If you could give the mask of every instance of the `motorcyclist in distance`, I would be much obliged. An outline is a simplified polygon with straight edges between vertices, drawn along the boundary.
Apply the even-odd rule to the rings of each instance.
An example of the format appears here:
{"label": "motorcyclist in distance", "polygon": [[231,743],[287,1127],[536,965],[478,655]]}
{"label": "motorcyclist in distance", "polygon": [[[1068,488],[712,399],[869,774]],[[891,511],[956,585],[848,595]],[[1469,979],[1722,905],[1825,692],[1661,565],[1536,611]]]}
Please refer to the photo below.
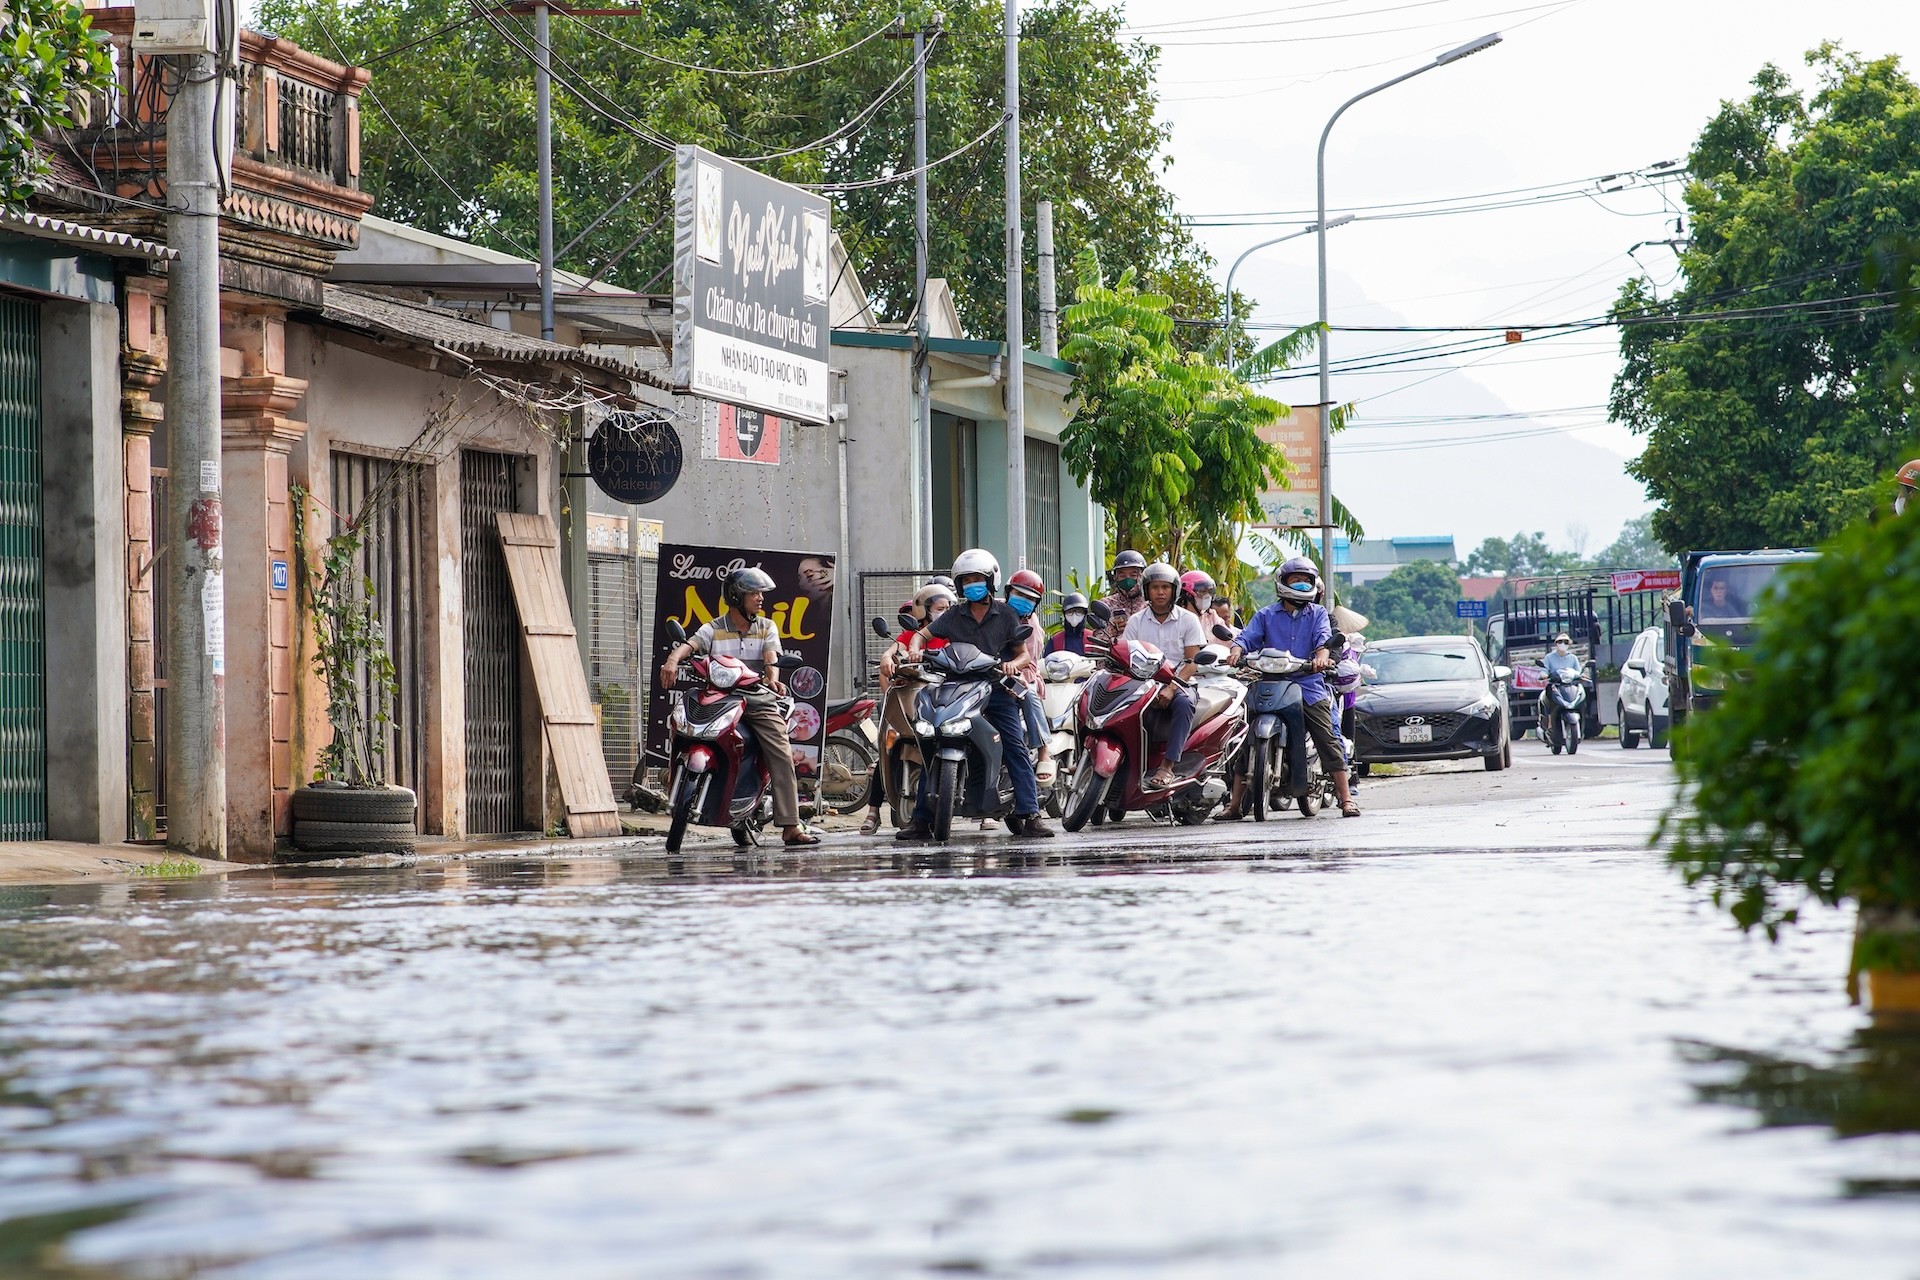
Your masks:
{"label": "motorcyclist in distance", "polygon": [[1076,654],[1084,654],[1085,650],[1090,603],[1083,593],[1073,592],[1065,596],[1062,602],[1062,626],[1048,640],[1046,653],[1068,652]]}
{"label": "motorcyclist in distance", "polygon": [[1129,616],[1145,607],[1145,598],[1142,592],[1142,578],[1147,564],[1142,553],[1129,549],[1117,553],[1108,575],[1109,583],[1113,590],[1101,601],[1111,613],[1111,621],[1105,629],[1105,638],[1112,640],[1122,636]]}
{"label": "motorcyclist in distance", "polygon": [[1193,613],[1202,621],[1203,632],[1210,634],[1212,608],[1216,585],[1211,576],[1201,570],[1191,570],[1181,575],[1179,605]]}
{"label": "motorcyclist in distance", "polygon": [[[1327,650],[1333,628],[1327,608],[1317,602],[1322,590],[1317,568],[1309,558],[1297,555],[1284,562],[1276,574],[1277,602],[1259,609],[1232,646],[1229,661],[1237,665],[1246,652],[1274,648],[1311,661],[1307,670],[1288,678],[1300,684],[1306,725],[1324,769],[1330,774],[1343,817],[1359,817],[1361,811],[1351,796],[1344,744],[1335,728],[1331,695],[1323,675],[1335,666],[1335,657]],[[1228,808],[1218,815],[1216,820],[1235,821],[1245,816],[1245,773],[1236,775]]]}
{"label": "motorcyclist in distance", "polygon": [[[1130,642],[1151,644],[1172,661],[1179,679],[1191,679],[1195,670],[1193,662],[1206,640],[1197,614],[1177,606],[1180,577],[1172,565],[1157,562],[1142,571],[1147,608],[1130,616],[1123,637]],[[1166,747],[1162,765],[1144,781],[1147,788],[1154,791],[1171,788],[1176,780],[1174,767],[1184,753],[1194,714],[1194,702],[1189,692],[1171,683],[1161,686],[1150,714],[1149,730],[1157,737],[1164,736]]]}

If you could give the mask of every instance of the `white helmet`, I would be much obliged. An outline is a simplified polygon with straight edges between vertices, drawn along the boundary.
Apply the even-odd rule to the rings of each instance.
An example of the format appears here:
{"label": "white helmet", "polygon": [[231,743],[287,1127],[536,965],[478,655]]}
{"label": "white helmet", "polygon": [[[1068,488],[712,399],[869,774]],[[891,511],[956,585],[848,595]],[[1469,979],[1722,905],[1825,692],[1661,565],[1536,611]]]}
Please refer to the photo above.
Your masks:
{"label": "white helmet", "polygon": [[964,575],[971,574],[983,575],[987,578],[988,595],[996,594],[999,586],[1000,567],[997,560],[990,552],[980,548],[972,548],[962,552],[951,564],[951,575],[956,582]]}

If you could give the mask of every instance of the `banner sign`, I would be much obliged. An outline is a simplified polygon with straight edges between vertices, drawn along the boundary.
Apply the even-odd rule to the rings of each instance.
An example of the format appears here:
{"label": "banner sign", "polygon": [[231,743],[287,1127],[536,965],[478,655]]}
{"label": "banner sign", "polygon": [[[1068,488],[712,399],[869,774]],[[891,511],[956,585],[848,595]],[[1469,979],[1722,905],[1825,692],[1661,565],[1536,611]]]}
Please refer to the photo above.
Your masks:
{"label": "banner sign", "polygon": [[1480,600],[1458,599],[1456,603],[1456,619],[1484,619],[1488,617],[1488,606],[1486,601]]}
{"label": "banner sign", "polygon": [[1291,467],[1288,488],[1268,490],[1262,494],[1262,527],[1285,528],[1317,527],[1320,522],[1320,424],[1318,407],[1296,407],[1286,416],[1259,430],[1260,437],[1280,450]]}
{"label": "banner sign", "polygon": [[1677,569],[1616,571],[1611,574],[1611,588],[1617,594],[1653,591],[1673,591],[1681,588],[1681,572]]}
{"label": "banner sign", "polygon": [[[780,676],[796,703],[788,724],[795,765],[803,772],[818,771],[824,741],[836,557],[795,551],[751,550],[667,542],[659,545],[651,650],[643,656],[655,681],[670,644],[666,627],[669,619],[678,621],[689,636],[703,624],[724,615],[723,585],[728,574],[740,567],[758,567],[777,583],[762,608],[778,627],[784,652],[800,656],[803,665],[780,668]],[[668,696],[656,687],[647,701],[646,752],[650,764],[669,764]]]}
{"label": "banner sign", "polygon": [[678,389],[816,424],[829,422],[829,205],[826,198],[781,182],[700,148],[682,145],[676,154],[673,326],[673,378]]}
{"label": "banner sign", "polygon": [[588,441],[587,460],[589,473],[601,491],[617,501],[635,505],[655,502],[671,490],[682,472],[683,456],[680,440],[670,422],[625,412],[612,415],[600,424]]}
{"label": "banner sign", "polygon": [[779,417],[757,410],[705,400],[702,406],[703,446],[702,456],[707,459],[754,463],[764,465],[779,465],[781,458],[781,438],[786,424]]}

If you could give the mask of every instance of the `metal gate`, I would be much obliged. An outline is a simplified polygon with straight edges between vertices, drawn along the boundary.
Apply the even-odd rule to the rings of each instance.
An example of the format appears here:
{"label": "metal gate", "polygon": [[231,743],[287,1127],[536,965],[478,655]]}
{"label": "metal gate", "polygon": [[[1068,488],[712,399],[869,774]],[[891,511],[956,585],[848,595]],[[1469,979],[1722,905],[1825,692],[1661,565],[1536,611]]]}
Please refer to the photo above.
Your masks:
{"label": "metal gate", "polygon": [[0,840],[44,839],[46,835],[46,654],[42,533],[39,309],[32,303],[0,296]]}
{"label": "metal gate", "polygon": [[631,553],[594,554],[590,558],[590,695],[600,709],[602,749],[615,796],[627,793],[639,752],[641,683],[639,653],[639,562]]}
{"label": "metal gate", "polygon": [[[331,454],[333,507],[341,524],[356,518],[372,506],[353,571],[371,583],[372,603],[393,665],[396,687],[385,737],[385,782],[421,791],[426,774],[426,690],[424,686],[421,619],[424,615],[420,581],[418,525],[421,487],[418,464],[335,451]],[[363,671],[358,679],[366,724],[376,724],[375,698]],[[423,819],[428,807],[422,803],[415,812]]]}
{"label": "metal gate", "polygon": [[512,831],[522,827],[522,764],[519,625],[496,519],[497,513],[518,511],[516,457],[475,450],[463,450],[461,457],[463,623],[465,668],[466,780],[466,830],[472,834]]}
{"label": "metal gate", "polygon": [[881,640],[871,627],[873,618],[882,619],[893,633],[899,632],[896,618],[902,604],[908,602],[920,586],[945,571],[941,569],[919,570],[877,570],[861,572],[857,575],[856,616],[861,660],[853,674],[854,686],[864,690],[877,686],[877,663],[888,642]]}

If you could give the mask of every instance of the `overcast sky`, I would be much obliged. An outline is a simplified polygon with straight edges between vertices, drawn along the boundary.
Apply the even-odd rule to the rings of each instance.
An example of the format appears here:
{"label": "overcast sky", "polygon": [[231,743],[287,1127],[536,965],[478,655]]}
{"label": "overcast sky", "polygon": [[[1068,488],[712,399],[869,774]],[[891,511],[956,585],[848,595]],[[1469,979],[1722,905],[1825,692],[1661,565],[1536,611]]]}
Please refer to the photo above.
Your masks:
{"label": "overcast sky", "polygon": [[[1396,86],[1351,108],[1334,129],[1328,152],[1329,207],[1394,206],[1513,191],[1520,208],[1358,222],[1329,231],[1331,319],[1334,325],[1532,325],[1602,315],[1623,281],[1642,271],[1665,292],[1675,276],[1671,250],[1638,242],[1672,239],[1680,192],[1678,183],[1589,181],[1681,158],[1720,101],[1745,96],[1754,72],[1771,60],[1807,84],[1803,53],[1827,39],[1866,55],[1920,56],[1920,5],[1903,0],[1553,0],[1126,0],[1130,24],[1162,46],[1162,115],[1173,126],[1171,183],[1183,213],[1204,223],[1229,215],[1278,213],[1269,226],[1196,226],[1223,273],[1242,249],[1312,220],[1315,146],[1328,115],[1349,97],[1485,32],[1503,32],[1502,45]],[[1335,491],[1357,510],[1371,535],[1454,533],[1463,555],[1487,535],[1539,529],[1562,548],[1584,531],[1591,554],[1612,540],[1623,520],[1649,508],[1640,486],[1623,472],[1639,441],[1603,419],[1618,346],[1607,330],[1334,377],[1333,397],[1358,402],[1358,425],[1335,447]],[[1306,236],[1252,254],[1235,283],[1260,301],[1256,322],[1292,325],[1315,318],[1314,238]],[[1334,360],[1443,340],[1444,335],[1335,333]],[[1280,384],[1283,398],[1311,403],[1317,388],[1312,377]]]}

